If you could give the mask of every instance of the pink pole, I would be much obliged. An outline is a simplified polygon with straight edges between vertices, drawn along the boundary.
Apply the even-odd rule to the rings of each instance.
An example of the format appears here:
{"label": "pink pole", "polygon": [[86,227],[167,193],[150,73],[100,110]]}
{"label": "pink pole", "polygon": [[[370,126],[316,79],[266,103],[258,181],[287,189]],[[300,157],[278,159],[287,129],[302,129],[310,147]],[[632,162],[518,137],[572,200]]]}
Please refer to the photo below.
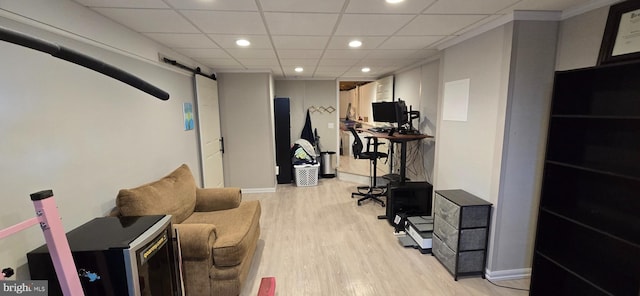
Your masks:
{"label": "pink pole", "polygon": [[84,296],[84,294],[68,242],[55,201],[52,190],[46,190],[31,194],[31,197],[47,244],[63,294],[67,296],[74,296],[79,295]]}
{"label": "pink pole", "polygon": [[39,219],[36,217],[34,217],[4,229],[0,230],[0,239],[7,237],[39,223]]}

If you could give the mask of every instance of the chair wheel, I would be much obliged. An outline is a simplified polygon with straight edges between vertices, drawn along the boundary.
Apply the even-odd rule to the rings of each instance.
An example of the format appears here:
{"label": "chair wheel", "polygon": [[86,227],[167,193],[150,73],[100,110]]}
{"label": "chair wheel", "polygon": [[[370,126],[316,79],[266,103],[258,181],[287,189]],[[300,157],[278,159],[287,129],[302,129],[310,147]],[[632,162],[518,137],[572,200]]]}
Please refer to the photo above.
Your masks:
{"label": "chair wheel", "polygon": [[360,200],[359,202],[358,200],[357,205],[360,206],[361,204]]}
{"label": "chair wheel", "polygon": [[383,201],[381,204],[382,207],[385,207],[385,203]]}

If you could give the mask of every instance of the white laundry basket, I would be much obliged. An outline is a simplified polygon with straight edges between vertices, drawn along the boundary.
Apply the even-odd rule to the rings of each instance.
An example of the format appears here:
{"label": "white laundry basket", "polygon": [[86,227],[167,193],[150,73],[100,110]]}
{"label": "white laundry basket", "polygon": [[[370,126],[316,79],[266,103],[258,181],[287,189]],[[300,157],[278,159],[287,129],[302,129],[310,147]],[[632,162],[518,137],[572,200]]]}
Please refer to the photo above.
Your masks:
{"label": "white laundry basket", "polygon": [[305,164],[303,165],[294,165],[295,176],[296,186],[316,186],[318,182],[318,177],[320,164]]}

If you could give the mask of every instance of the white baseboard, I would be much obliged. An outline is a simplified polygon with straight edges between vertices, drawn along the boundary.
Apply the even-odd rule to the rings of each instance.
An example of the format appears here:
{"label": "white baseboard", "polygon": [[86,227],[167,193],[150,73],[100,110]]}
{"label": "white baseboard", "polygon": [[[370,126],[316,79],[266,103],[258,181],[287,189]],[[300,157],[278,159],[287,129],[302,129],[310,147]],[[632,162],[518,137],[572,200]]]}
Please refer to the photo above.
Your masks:
{"label": "white baseboard", "polygon": [[527,278],[531,276],[531,268],[523,268],[525,269],[502,270],[498,271],[494,271],[486,270],[485,273],[486,278],[493,281],[512,280]]}
{"label": "white baseboard", "polygon": [[275,187],[273,188],[242,188],[241,190],[243,194],[246,193],[246,194],[257,193],[271,193],[276,192],[276,188]]}

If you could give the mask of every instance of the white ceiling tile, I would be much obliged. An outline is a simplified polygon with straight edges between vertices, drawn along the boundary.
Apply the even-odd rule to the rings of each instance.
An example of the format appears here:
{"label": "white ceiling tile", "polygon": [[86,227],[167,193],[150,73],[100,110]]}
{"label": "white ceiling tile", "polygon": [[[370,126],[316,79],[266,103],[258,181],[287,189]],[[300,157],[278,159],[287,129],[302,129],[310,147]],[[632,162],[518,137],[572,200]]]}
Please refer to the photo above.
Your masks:
{"label": "white ceiling tile", "polygon": [[380,67],[378,68],[374,67],[370,68],[370,72],[365,73],[361,71],[361,67],[354,67],[349,70],[350,71],[345,72],[342,76],[349,77],[377,77],[383,74],[385,74],[391,72],[390,68],[384,67]]}
{"label": "white ceiling tile", "polygon": [[240,39],[245,39],[251,42],[249,48],[256,49],[271,49],[272,47],[271,43],[267,35],[230,35],[212,34],[207,35],[214,40],[221,48],[241,48],[235,42]]}
{"label": "white ceiling tile", "polygon": [[[301,65],[283,65],[282,68],[283,69],[285,73],[291,73],[289,74],[296,73],[303,73],[299,75],[312,75],[315,69],[315,65],[307,65],[309,66]],[[304,68],[302,72],[296,72],[295,69],[300,67]]]}
{"label": "white ceiling tile", "polygon": [[[380,0],[135,0],[74,0],[133,30],[137,31],[201,64],[217,70],[238,71],[273,71],[274,77],[314,78],[359,77],[373,78],[420,63],[441,53],[432,48],[446,46],[458,38],[464,38],[476,33],[473,28],[490,25],[498,18],[517,10],[562,10],[578,8],[595,0],[408,0],[394,6]],[[236,47],[235,42],[240,36],[253,42],[249,48]],[[363,47],[356,49],[348,48],[348,42],[356,38],[363,42]],[[292,72],[295,65],[301,65],[306,69],[303,74]],[[368,74],[361,73],[360,69],[364,64],[373,70]]]}
{"label": "white ceiling tile", "polygon": [[354,40],[358,40],[362,42],[362,46],[356,49],[375,49],[383,42],[389,37],[381,37],[365,36],[355,37],[339,36],[335,36],[331,39],[328,49],[354,49],[349,47],[348,43]]}
{"label": "white ceiling tile", "polygon": [[174,48],[216,48],[219,47],[204,34],[191,34],[169,33],[146,33],[145,35],[154,40],[169,47]]}
{"label": "white ceiling tile", "polygon": [[314,35],[327,36],[331,34],[336,22],[338,18],[338,14],[301,13],[264,13],[267,25],[271,34],[276,35],[298,35],[303,36]]}
{"label": "white ceiling tile", "polygon": [[318,59],[285,59],[281,58],[281,64],[284,66],[302,66],[306,68],[309,67],[315,67],[318,63]]}
{"label": "white ceiling tile", "polygon": [[421,15],[414,20],[401,30],[399,31],[397,35],[405,36],[410,35],[416,36],[425,35],[450,35],[486,17],[488,15]]}
{"label": "white ceiling tile", "polygon": [[491,14],[506,8],[520,1],[521,0],[484,0],[480,1],[458,0],[448,0],[446,1],[438,1],[424,12],[426,14]]}
{"label": "white ceiling tile", "polygon": [[408,58],[423,59],[425,59],[433,56],[437,54],[438,54],[439,51],[436,49],[421,49],[423,50],[419,50],[408,56]]}
{"label": "white ceiling tile", "polygon": [[393,49],[395,50],[387,49],[377,49],[369,52],[367,56],[368,59],[392,59],[405,58],[409,56],[414,53],[415,53],[416,49]]}
{"label": "white ceiling tile", "polygon": [[184,55],[196,58],[232,58],[222,49],[214,49],[192,48],[177,48],[176,51]]}
{"label": "white ceiling tile", "polygon": [[274,76],[278,76],[279,77],[283,76],[282,68],[278,66],[279,67],[272,67],[271,70]]}
{"label": "white ceiling tile", "polygon": [[358,49],[344,50],[335,50],[327,49],[324,54],[323,58],[334,59],[361,59],[365,57],[369,52],[369,50]]}
{"label": "white ceiling tile", "polygon": [[345,1],[343,0],[260,0],[264,11],[293,12],[332,12],[336,13],[341,11]]}
{"label": "white ceiling tile", "polygon": [[217,10],[246,11],[257,11],[258,9],[255,3],[255,0],[244,0],[222,1],[214,1],[192,0],[165,0],[173,7],[177,9],[194,9]]}
{"label": "white ceiling tile", "polygon": [[276,57],[274,51],[270,49],[261,49],[241,48],[236,49],[227,49],[228,52],[233,56],[237,58],[257,58],[264,59],[271,58],[275,59]]}
{"label": "white ceiling tile", "polygon": [[420,0],[404,1],[399,3],[393,4],[388,3],[385,1],[357,0],[351,0],[346,11],[348,13],[401,13],[412,14],[419,13],[434,2],[436,0]]}
{"label": "white ceiling tile", "polygon": [[282,59],[296,59],[300,58],[305,59],[316,59],[320,57],[323,52],[323,50],[295,50],[283,49],[279,49],[277,52],[279,57]]}
{"label": "white ceiling tile", "polygon": [[490,15],[473,24],[473,26],[470,26],[456,32],[456,35],[461,35],[465,33],[475,29],[483,25],[499,19],[505,15],[498,14],[496,15]]}
{"label": "white ceiling tile", "polygon": [[319,65],[323,67],[339,67],[350,66],[357,63],[360,60],[348,59],[330,59],[324,58],[320,61]]}
{"label": "white ceiling tile", "polygon": [[74,0],[83,5],[91,7],[101,7],[124,8],[170,8],[161,0],[138,0],[134,1],[128,0]]}
{"label": "white ceiling tile", "polygon": [[97,12],[103,15],[138,32],[154,32],[177,33],[198,33],[197,29],[176,12],[171,10],[157,9],[133,9],[111,8],[94,8]]}
{"label": "white ceiling tile", "polygon": [[365,14],[344,14],[336,32],[336,35],[345,36],[383,36],[392,34],[411,20],[414,16],[406,15],[387,15]]}
{"label": "white ceiling tile", "polygon": [[284,69],[284,73],[287,78],[297,79],[310,78],[312,77],[313,73],[313,71],[308,71],[306,70],[302,72],[295,72],[295,70],[291,69]]}
{"label": "white ceiling tile", "polygon": [[425,48],[442,39],[447,36],[395,36],[397,37],[392,37],[383,44],[377,48],[379,49],[421,49]]}
{"label": "white ceiling tile", "polygon": [[259,67],[269,67],[267,68],[275,67],[279,66],[279,65],[278,61],[274,58],[265,58],[267,59],[259,58],[239,58],[238,61],[243,65],[246,67],[250,68]]}
{"label": "white ceiling tile", "polygon": [[374,67],[385,67],[401,65],[407,63],[408,59],[394,59],[389,58],[385,59],[368,59],[365,61],[358,63],[357,65],[363,66]]}
{"label": "white ceiling tile", "polygon": [[312,36],[272,36],[276,48],[281,49],[324,49],[330,37]]}
{"label": "white ceiling tile", "polygon": [[181,12],[205,33],[238,34],[263,35],[266,33],[260,14],[257,12],[239,12],[217,11],[194,10],[190,11]]}

